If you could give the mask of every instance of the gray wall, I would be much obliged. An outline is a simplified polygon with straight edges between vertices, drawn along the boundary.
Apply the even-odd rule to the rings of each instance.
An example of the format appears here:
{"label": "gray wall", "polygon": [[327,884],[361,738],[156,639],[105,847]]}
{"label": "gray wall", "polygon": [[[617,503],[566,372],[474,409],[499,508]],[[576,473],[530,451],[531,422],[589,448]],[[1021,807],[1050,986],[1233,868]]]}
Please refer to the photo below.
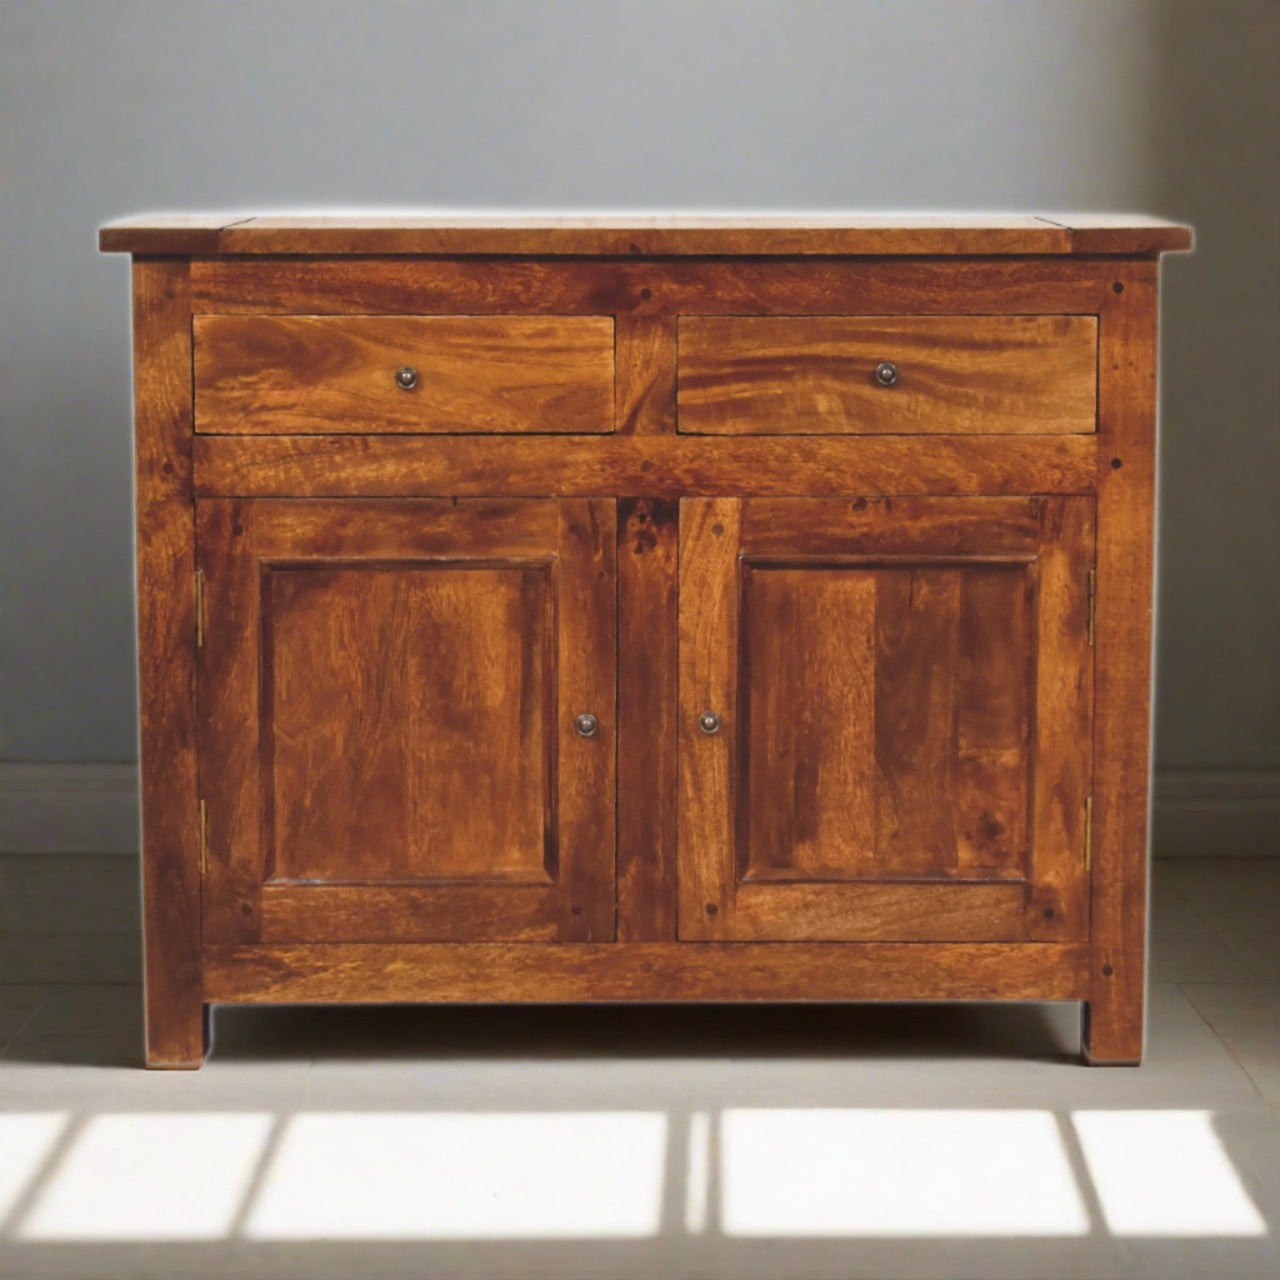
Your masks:
{"label": "gray wall", "polygon": [[1159,212],[1198,224],[1199,253],[1165,263],[1163,456],[1157,761],[1166,768],[1280,768],[1280,562],[1277,203],[1279,6],[1269,1],[1182,3],[901,0],[896,3],[574,3],[434,3],[196,0],[0,0],[0,761],[127,761],[134,757],[127,260],[95,254],[96,224],[128,212],[351,204],[668,209],[1091,209]]}

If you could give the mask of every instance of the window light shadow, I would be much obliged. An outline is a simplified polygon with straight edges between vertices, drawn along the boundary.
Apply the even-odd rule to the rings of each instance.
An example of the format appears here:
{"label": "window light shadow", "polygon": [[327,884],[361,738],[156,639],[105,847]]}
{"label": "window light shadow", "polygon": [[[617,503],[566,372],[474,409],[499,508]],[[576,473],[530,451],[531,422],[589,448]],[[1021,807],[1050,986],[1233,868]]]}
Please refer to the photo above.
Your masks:
{"label": "window light shadow", "polygon": [[1076,1111],[1071,1117],[1110,1232],[1125,1237],[1254,1237],[1268,1234],[1268,1227],[1214,1129],[1214,1114],[1206,1111]]}
{"label": "window light shadow", "polygon": [[408,1114],[375,1113],[301,1114],[288,1121],[244,1232],[251,1239],[559,1239],[637,1237],[657,1235],[661,1216],[667,1115],[655,1112],[574,1113]]}
{"label": "window light shadow", "polygon": [[223,1113],[189,1114],[142,1113],[100,1115],[89,1118],[16,1229],[20,1240],[79,1240],[218,1239],[226,1236],[265,1148],[273,1117],[266,1113]]}
{"label": "window light shadow", "polygon": [[0,1224],[4,1223],[20,1204],[28,1189],[33,1185],[71,1121],[70,1113],[62,1112],[0,1114]]}
{"label": "window light shadow", "polygon": [[1089,1234],[1090,1222],[1052,1113],[1046,1111],[868,1110],[841,1109],[734,1110],[721,1115],[722,1218],[725,1234],[774,1237],[854,1236],[859,1237],[1077,1236]]}
{"label": "window light shadow", "polygon": [[28,1250],[61,1246],[320,1247],[488,1244],[493,1249],[565,1250],[601,1262],[610,1249],[652,1247],[680,1256],[723,1259],[756,1240],[791,1249],[881,1249],[906,1241],[976,1260],[983,1249],[1079,1246],[1165,1241],[1275,1250],[1268,1223],[1205,1111],[1081,1111],[1066,1117],[1044,1109],[741,1108],[707,1111],[298,1112],[110,1113],[71,1119],[62,1113],[0,1114],[0,1186],[12,1211],[1,1248]]}

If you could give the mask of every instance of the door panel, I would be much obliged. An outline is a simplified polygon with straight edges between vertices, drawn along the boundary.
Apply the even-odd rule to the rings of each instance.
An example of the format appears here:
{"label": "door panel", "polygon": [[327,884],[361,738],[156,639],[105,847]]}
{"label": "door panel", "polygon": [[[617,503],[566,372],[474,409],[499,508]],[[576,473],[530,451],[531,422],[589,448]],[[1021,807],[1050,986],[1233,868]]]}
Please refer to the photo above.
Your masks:
{"label": "door panel", "polygon": [[[612,937],[615,637],[614,510],[609,501],[327,502],[211,500],[197,503],[198,558],[205,574],[205,640],[200,652],[201,784],[208,812],[205,935],[208,941],[602,939]],[[597,715],[600,728],[590,739],[573,732],[573,719],[583,710]]]}
{"label": "door panel", "polygon": [[[1092,670],[1087,618],[1088,572],[1093,557],[1092,499],[744,500],[686,500],[681,509],[680,936],[687,938],[1063,939],[1085,936],[1084,810],[1090,777]],[[708,709],[721,716],[720,731],[708,736],[697,720]]]}

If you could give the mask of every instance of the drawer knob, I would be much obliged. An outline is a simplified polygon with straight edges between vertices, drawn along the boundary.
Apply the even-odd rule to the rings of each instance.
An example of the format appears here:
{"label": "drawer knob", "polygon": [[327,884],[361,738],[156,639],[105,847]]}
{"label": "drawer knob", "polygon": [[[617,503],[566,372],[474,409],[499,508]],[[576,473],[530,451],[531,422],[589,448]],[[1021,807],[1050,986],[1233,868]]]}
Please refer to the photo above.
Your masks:
{"label": "drawer knob", "polygon": [[419,381],[419,373],[417,369],[411,366],[405,365],[397,369],[395,376],[396,383],[402,389],[408,391],[414,389]]}
{"label": "drawer knob", "polygon": [[898,380],[898,370],[896,364],[891,361],[882,361],[876,365],[874,373],[875,379],[881,386],[888,387],[893,386]]}
{"label": "drawer knob", "polygon": [[598,718],[590,712],[585,712],[578,715],[574,721],[575,730],[581,737],[588,738],[595,736],[598,731],[599,725]]}
{"label": "drawer knob", "polygon": [[707,710],[700,714],[698,718],[698,726],[704,734],[711,735],[717,734],[721,726],[721,717],[715,711]]}

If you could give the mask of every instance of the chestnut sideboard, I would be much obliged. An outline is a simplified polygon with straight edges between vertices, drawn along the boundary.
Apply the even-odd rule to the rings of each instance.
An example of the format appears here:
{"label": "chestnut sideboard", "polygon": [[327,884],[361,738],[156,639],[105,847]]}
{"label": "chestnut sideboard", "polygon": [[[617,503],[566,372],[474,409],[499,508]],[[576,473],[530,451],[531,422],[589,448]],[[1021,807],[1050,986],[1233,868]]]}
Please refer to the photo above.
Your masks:
{"label": "chestnut sideboard", "polygon": [[1158,255],[1190,247],[1188,228],[1145,219],[1025,217],[960,220],[742,220],[136,219],[102,229],[101,248],[133,253],[133,278],[147,1059],[152,1066],[199,1066],[210,1006],[220,1002],[1057,1000],[1082,1002],[1086,1060],[1136,1064],[1143,1044]]}

